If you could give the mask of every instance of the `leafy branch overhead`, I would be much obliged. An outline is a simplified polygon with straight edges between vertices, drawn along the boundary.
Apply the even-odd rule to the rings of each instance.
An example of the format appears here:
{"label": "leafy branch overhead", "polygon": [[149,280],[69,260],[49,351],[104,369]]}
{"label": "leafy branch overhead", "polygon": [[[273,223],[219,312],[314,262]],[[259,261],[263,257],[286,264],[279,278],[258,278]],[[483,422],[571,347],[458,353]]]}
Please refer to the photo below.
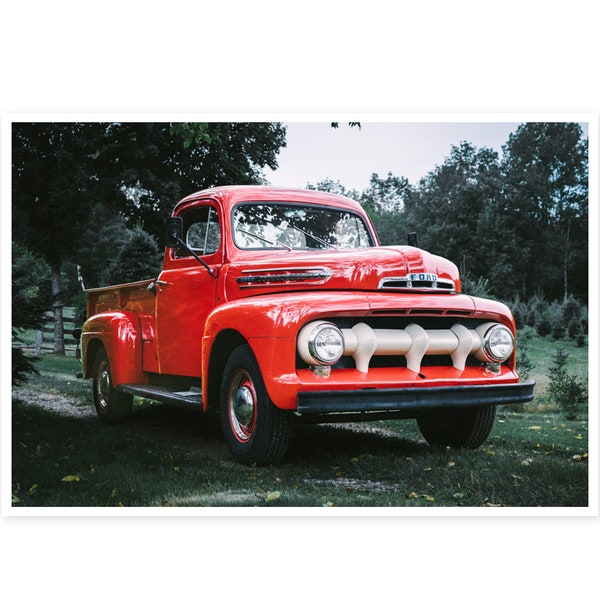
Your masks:
{"label": "leafy branch overhead", "polygon": [[277,155],[285,143],[285,127],[279,123],[138,123],[134,122],[90,123],[45,122],[41,123],[14,123],[12,129],[13,187],[13,239],[48,266],[52,288],[46,297],[55,310],[55,321],[58,325],[55,341],[55,353],[63,354],[61,305],[75,292],[64,289],[64,284],[75,280],[75,276],[64,278],[63,273],[79,264],[87,288],[103,284],[110,261],[115,258],[130,230],[141,228],[161,245],[165,220],[175,203],[184,196],[199,189],[227,183],[258,184],[266,182],[262,173],[264,167],[277,168]]}

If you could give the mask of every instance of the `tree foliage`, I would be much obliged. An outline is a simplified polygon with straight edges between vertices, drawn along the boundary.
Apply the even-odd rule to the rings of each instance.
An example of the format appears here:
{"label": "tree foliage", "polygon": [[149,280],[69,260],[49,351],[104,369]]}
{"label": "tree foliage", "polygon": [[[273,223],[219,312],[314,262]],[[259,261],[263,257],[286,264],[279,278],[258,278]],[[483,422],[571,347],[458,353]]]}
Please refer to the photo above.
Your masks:
{"label": "tree foliage", "polygon": [[136,281],[140,281],[157,277],[160,271],[162,254],[154,238],[141,228],[137,228],[128,233],[128,237],[122,245],[118,253],[108,266],[105,276],[105,285],[114,285]]}
{"label": "tree foliage", "polygon": [[566,299],[570,293],[587,294],[588,177],[587,156],[587,140],[583,139],[581,128],[576,123],[527,123],[520,126],[510,137],[504,148],[505,157],[502,164],[504,179],[503,211],[507,216],[508,225],[514,232],[522,255],[521,274],[524,290],[543,289],[551,298],[561,295]]}
{"label": "tree foliage", "polygon": [[[46,263],[41,258],[34,255],[22,246],[13,241],[12,248],[13,267],[12,272],[12,340],[19,343],[21,332],[27,329],[41,329],[44,323],[46,311],[52,306],[52,299],[49,287],[49,269]],[[18,385],[24,382],[28,373],[36,373],[35,358],[25,355],[21,349],[13,345],[12,352],[12,385]]]}
{"label": "tree foliage", "polygon": [[108,201],[121,213],[132,226],[140,225],[157,239],[161,239],[165,220],[177,201],[192,192],[214,186],[230,184],[255,184],[266,183],[261,170],[266,166],[276,170],[278,153],[285,144],[285,129],[280,123],[111,123],[106,126],[107,143],[103,147],[98,157],[111,197]]}
{"label": "tree foliage", "polygon": [[[179,199],[197,190],[223,184],[257,184],[266,182],[261,170],[265,167],[276,168],[278,151],[285,145],[285,127],[278,123],[141,123],[129,122],[107,123],[15,123],[12,130],[13,186],[13,238],[46,262],[50,268],[53,298],[55,302],[55,354],[64,353],[61,303],[65,302],[61,276],[66,265],[82,264],[84,277],[88,286],[103,283],[108,273],[107,269],[127,238],[126,231],[141,228],[156,240],[162,240],[165,219]],[[155,251],[147,244],[143,245],[151,253]]]}

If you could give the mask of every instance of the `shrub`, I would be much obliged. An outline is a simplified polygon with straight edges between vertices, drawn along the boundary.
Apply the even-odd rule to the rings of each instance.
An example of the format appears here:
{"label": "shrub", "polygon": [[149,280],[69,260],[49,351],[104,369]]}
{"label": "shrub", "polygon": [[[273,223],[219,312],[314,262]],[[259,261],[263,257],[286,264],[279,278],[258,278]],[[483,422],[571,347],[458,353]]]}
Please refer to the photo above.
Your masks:
{"label": "shrub", "polygon": [[485,298],[494,298],[489,280],[481,276],[475,280],[467,271],[461,278],[461,284],[462,292],[468,295]]}
{"label": "shrub", "polygon": [[568,418],[575,418],[580,407],[587,402],[588,394],[585,382],[580,377],[568,374],[567,369],[569,354],[561,344],[557,349],[553,359],[553,365],[550,369],[550,383],[548,391],[550,399],[563,409]]}
{"label": "shrub", "polygon": [[528,354],[528,341],[530,337],[529,331],[520,331],[518,335],[519,342],[517,349],[517,354],[516,369],[519,376],[522,381],[528,381],[532,371],[535,366]]}
{"label": "shrub", "polygon": [[537,327],[537,322],[540,316],[541,315],[546,313],[548,307],[548,303],[544,297],[538,293],[527,301],[525,312],[525,324],[533,327]]}
{"label": "shrub", "polygon": [[521,301],[518,295],[514,300],[507,302],[510,308],[514,318],[517,329],[523,329],[527,324],[527,307],[525,302]]}
{"label": "shrub", "polygon": [[577,300],[571,295],[564,301],[561,308],[562,316],[562,320],[566,323],[573,321],[580,322],[582,317],[583,309],[581,303]]}
{"label": "shrub", "polygon": [[561,321],[557,321],[553,323],[551,334],[552,332],[552,337],[557,340],[563,339],[565,335],[565,328],[562,322]]}
{"label": "shrub", "polygon": [[542,310],[538,315],[535,321],[535,328],[537,332],[540,336],[544,337],[551,333],[553,328],[552,323],[548,310]]}

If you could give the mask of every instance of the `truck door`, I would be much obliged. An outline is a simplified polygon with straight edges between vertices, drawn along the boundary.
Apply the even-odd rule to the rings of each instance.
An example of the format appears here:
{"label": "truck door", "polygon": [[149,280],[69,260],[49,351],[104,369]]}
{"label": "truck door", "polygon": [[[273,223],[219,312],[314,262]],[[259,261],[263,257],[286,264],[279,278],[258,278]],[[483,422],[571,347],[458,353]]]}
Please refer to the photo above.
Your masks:
{"label": "truck door", "polygon": [[[206,318],[215,306],[217,278],[183,248],[167,249],[164,268],[157,281],[156,302],[156,321],[157,357],[159,373],[201,377],[201,363],[202,339]],[[187,243],[204,261],[216,276],[223,260],[223,245],[219,213],[216,205],[207,204],[201,207],[191,208],[183,214],[183,236]]]}

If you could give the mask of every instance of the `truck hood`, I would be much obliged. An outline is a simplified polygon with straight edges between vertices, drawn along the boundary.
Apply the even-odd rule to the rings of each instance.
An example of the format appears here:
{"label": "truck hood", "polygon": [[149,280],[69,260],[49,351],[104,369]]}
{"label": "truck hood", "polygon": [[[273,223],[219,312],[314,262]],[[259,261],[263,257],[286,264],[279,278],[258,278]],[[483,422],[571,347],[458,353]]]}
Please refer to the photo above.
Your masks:
{"label": "truck hood", "polygon": [[225,283],[226,299],[231,300],[256,295],[294,291],[353,290],[376,291],[390,291],[407,293],[422,292],[447,293],[460,292],[460,279],[457,267],[446,259],[410,246],[390,246],[367,248],[358,250],[298,251],[262,254],[262,256],[249,252],[248,261],[230,263],[224,266],[221,275]]}

